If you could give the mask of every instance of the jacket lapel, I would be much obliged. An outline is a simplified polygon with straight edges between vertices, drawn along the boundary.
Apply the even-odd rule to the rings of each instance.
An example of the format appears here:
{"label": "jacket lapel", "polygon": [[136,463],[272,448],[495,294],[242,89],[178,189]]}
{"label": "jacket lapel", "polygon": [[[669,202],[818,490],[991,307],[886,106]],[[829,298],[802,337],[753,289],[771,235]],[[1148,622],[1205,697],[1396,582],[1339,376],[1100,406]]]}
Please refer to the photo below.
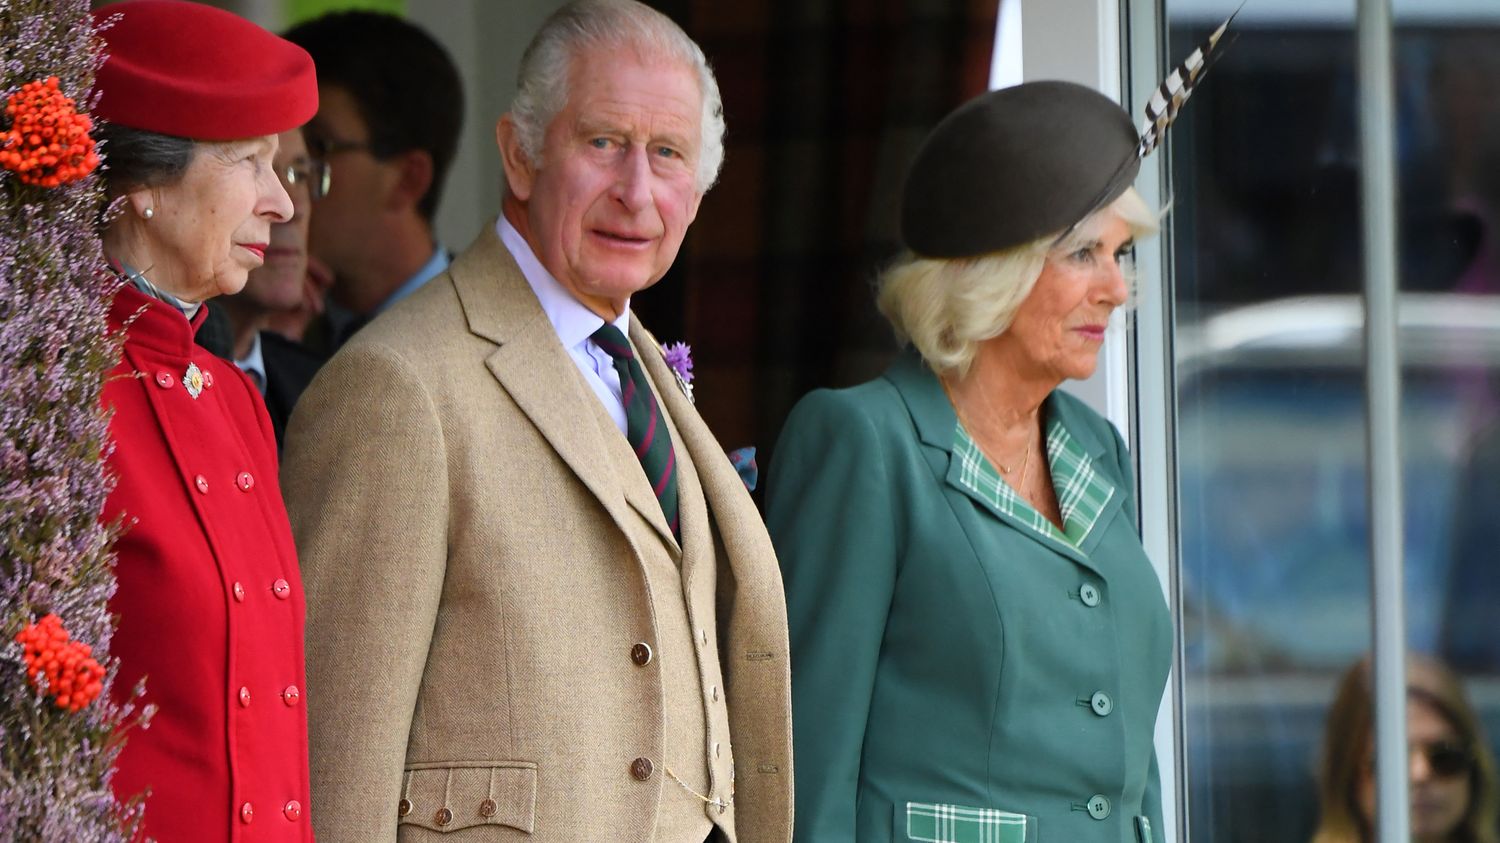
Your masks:
{"label": "jacket lapel", "polygon": [[[907,407],[919,438],[925,445],[941,450],[947,457],[947,467],[943,479],[947,486],[975,503],[982,512],[1051,550],[1097,572],[1097,567],[1085,552],[1065,542],[1041,535],[1024,520],[999,507],[995,501],[980,493],[962,479],[963,465],[954,452],[954,436],[957,418],[936,377],[914,353],[903,353],[888,370],[885,376],[896,388]],[[1054,404],[1050,398],[1047,406]]]}
{"label": "jacket lapel", "polygon": [[[582,378],[513,258],[500,240],[492,222],[466,252],[458,257],[449,270],[471,332],[500,346],[484,361],[488,369],[563,461],[623,529],[629,518],[626,508],[632,484],[623,482],[607,434],[619,435],[616,428]],[[665,521],[656,505],[656,521]],[[579,408],[589,408],[581,419]]]}

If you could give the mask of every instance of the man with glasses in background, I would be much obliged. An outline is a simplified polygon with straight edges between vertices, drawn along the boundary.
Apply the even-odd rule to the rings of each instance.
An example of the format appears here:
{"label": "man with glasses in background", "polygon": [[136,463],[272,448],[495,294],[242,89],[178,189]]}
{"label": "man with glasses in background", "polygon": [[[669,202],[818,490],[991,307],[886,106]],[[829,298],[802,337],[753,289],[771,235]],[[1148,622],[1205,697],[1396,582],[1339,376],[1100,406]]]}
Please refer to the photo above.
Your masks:
{"label": "man with glasses in background", "polygon": [[280,451],[286,424],[297,400],[325,359],[276,331],[273,322],[279,315],[297,311],[304,303],[309,271],[308,236],[311,204],[326,194],[331,184],[328,165],[309,153],[300,128],[279,135],[279,147],[273,161],[276,173],[291,199],[294,213],[290,220],[272,225],[263,265],[250,272],[242,292],[220,299],[232,336],[231,360],[253,381],[263,395]]}
{"label": "man with glasses in background", "polygon": [[330,192],[318,203],[309,234],[311,255],[331,271],[333,280],[324,317],[310,327],[303,341],[315,351],[329,355],[366,322],[446,269],[451,255],[435,236],[433,224],[445,177],[456,151],[462,121],[463,95],[459,74],[447,52],[423,30],[396,16],[363,10],[332,13],[292,28],[284,37],[311,53],[318,71],[319,111],[306,128],[309,150],[329,164],[333,177]]}

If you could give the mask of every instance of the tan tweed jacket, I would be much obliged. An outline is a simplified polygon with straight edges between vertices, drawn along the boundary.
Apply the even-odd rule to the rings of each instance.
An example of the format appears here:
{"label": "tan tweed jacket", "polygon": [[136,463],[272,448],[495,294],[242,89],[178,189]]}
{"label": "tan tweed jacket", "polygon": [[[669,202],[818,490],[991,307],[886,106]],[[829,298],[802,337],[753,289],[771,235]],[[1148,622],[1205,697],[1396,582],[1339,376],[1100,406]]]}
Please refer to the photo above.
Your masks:
{"label": "tan tweed jacket", "polygon": [[[569,357],[492,225],[449,270],[360,332],[324,369],[303,396],[289,428],[283,484],[302,562],[307,601],[307,672],[314,828],[321,843],[439,840],[451,832],[473,841],[647,841],[665,788],[678,787],[658,770],[643,778],[636,758],[661,759],[664,717],[661,673],[634,663],[632,645],[654,639],[654,611],[642,568],[644,552],[678,552],[647,483],[629,481],[607,435],[619,435]],[[786,843],[791,835],[792,781],[786,618],[779,569],[758,512],[718,443],[678,387],[650,337],[633,318],[631,334],[674,434],[701,488],[702,556],[718,559],[718,571],[683,570],[684,592],[707,591],[716,628],[699,630],[707,659],[718,658],[732,744],[732,784],[711,768],[715,793],[735,792],[732,818],[738,843]],[[685,554],[694,552],[684,510]]]}

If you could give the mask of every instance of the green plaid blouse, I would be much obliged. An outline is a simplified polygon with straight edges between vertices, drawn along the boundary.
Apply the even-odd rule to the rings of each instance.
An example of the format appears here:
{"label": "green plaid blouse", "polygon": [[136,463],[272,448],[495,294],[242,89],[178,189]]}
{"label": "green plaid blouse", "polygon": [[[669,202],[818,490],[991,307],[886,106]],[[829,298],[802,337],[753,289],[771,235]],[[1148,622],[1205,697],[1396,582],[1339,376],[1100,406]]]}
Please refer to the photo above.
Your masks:
{"label": "green plaid blouse", "polygon": [[1098,475],[1092,464],[1092,457],[1077,443],[1060,422],[1054,420],[1048,429],[1046,451],[1054,488],[1064,523],[1062,531],[1027,502],[1004,480],[960,422],[955,424],[953,453],[960,463],[959,481],[969,490],[999,510],[1024,524],[1043,539],[1062,544],[1076,551],[1081,548],[1115,491],[1114,486]]}

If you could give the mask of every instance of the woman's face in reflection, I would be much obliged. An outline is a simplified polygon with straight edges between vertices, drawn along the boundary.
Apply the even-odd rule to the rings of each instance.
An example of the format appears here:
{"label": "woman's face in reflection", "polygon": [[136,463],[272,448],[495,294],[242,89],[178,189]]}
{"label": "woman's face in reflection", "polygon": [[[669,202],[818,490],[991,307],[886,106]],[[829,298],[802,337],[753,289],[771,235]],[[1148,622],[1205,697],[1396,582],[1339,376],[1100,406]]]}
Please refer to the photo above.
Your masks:
{"label": "woman's face in reflection", "polygon": [[[1440,710],[1419,698],[1409,697],[1407,710],[1409,751],[1410,817],[1413,843],[1447,843],[1466,815],[1471,797],[1471,764],[1456,772],[1441,763],[1435,765],[1431,759],[1434,753],[1442,755],[1441,747],[1453,747],[1462,744],[1462,737]],[[1373,829],[1376,801],[1373,751],[1360,781],[1358,798],[1361,812]]]}

